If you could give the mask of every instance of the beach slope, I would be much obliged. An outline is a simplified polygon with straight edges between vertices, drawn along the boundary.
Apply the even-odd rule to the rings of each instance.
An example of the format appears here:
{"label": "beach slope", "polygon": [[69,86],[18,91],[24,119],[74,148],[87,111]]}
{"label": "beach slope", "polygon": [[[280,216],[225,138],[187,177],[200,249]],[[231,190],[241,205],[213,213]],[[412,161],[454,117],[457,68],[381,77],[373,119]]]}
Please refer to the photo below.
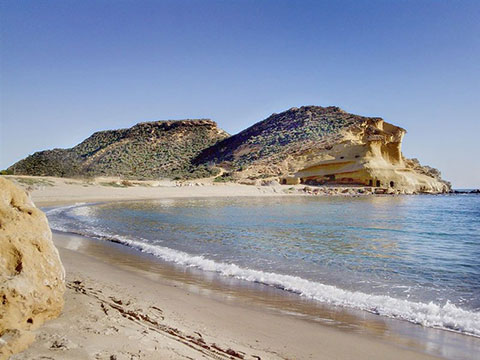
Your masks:
{"label": "beach slope", "polygon": [[[64,311],[58,319],[49,322],[37,331],[37,340],[26,352],[16,355],[13,359],[154,359],[402,359],[410,358],[421,359],[433,358],[415,349],[407,349],[404,344],[391,344],[363,336],[320,325],[245,302],[223,299],[197,287],[193,284],[180,284],[163,277],[154,276],[140,266],[136,270],[124,265],[132,262],[127,253],[110,248],[106,252],[98,241],[56,233],[54,238],[67,272],[67,288]],[[91,251],[77,251],[72,249],[89,247]]]}
{"label": "beach slope", "polygon": [[[238,295],[243,291],[230,292],[219,286],[214,289],[201,285],[185,275],[188,271],[170,267],[120,245],[63,233],[54,232],[53,237],[66,270],[65,308],[60,316],[35,331],[37,341],[27,350],[12,359],[202,359],[403,359],[408,358],[431,359],[421,342],[386,341],[382,338],[348,331],[290,314],[287,307],[280,309],[265,303],[256,302]],[[238,185],[193,184],[151,183],[124,187],[110,186],[119,183],[100,179],[91,184],[82,180],[24,177],[23,183],[37,205],[47,207],[84,202],[186,197],[239,196],[276,196],[285,194],[274,187],[262,187]]]}

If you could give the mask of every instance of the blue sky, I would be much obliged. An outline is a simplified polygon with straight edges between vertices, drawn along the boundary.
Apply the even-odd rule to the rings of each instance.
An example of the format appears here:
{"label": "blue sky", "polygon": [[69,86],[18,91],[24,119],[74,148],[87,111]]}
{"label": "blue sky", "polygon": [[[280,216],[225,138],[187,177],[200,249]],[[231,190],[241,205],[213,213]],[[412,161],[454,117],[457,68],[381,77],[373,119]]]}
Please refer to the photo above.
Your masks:
{"label": "blue sky", "polygon": [[480,187],[480,117],[480,1],[403,0],[363,1],[138,1],[9,1],[0,2],[1,29],[0,168],[4,168],[33,152],[56,147],[71,147],[98,130],[128,127],[142,121],[207,117],[217,121],[220,127],[233,134],[275,112],[302,105],[336,105],[355,114],[381,117],[408,130],[403,147],[405,156],[419,158],[421,162],[438,168],[457,187]]}

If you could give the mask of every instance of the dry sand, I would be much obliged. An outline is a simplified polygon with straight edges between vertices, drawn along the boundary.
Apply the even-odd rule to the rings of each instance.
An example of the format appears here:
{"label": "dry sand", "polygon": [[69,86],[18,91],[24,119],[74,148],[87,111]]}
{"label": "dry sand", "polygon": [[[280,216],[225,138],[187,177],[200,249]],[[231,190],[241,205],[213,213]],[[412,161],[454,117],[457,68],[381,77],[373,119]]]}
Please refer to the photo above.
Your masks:
{"label": "dry sand", "polygon": [[[60,317],[47,323],[37,331],[37,341],[26,351],[13,357],[15,359],[219,359],[429,359],[434,357],[425,354],[421,342],[406,343],[382,340],[376,336],[361,335],[305,320],[244,299],[238,295],[201,287],[181,276],[169,276],[167,271],[152,273],[138,256],[97,241],[70,235],[55,233],[54,238],[67,272],[66,306]],[[91,201],[203,196],[253,196],[282,194],[281,189],[236,185],[213,185],[176,187],[166,183],[161,186],[119,188],[94,184],[86,186],[80,180],[48,179],[53,185],[30,184],[32,196],[38,206]]]}
{"label": "dry sand", "polygon": [[118,178],[99,178],[88,180],[57,178],[53,177],[5,176],[28,190],[37,206],[48,206],[86,202],[151,199],[178,198],[207,197],[289,196],[308,196],[313,195],[328,196],[332,195],[343,196],[356,196],[363,195],[354,190],[368,189],[362,194],[367,196],[371,195],[369,187],[335,186],[313,187],[302,185],[283,185],[277,184],[265,186],[257,185],[248,185],[233,183],[216,183],[209,179],[205,179],[190,181],[123,181]]}
{"label": "dry sand", "polygon": [[177,182],[173,181],[145,181],[123,182],[116,178],[99,178],[88,180],[69,179],[50,177],[6,176],[28,190],[36,205],[41,206],[67,204],[79,202],[130,200],[174,198],[205,197],[260,196],[275,196],[290,195],[288,189],[301,189],[305,186],[298,186],[294,187],[277,185],[278,186],[257,186],[228,183],[214,183],[210,180]]}

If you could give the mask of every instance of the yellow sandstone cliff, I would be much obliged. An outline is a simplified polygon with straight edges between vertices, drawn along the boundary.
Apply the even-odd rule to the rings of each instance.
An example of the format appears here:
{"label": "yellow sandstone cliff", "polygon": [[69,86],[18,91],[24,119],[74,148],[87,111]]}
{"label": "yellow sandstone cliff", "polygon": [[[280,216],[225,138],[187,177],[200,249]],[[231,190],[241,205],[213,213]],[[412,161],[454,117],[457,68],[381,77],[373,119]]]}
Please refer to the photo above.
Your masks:
{"label": "yellow sandstone cliff", "polygon": [[341,140],[331,147],[317,149],[313,148],[306,153],[287,160],[289,168],[294,170],[291,174],[282,177],[281,182],[285,184],[307,183],[320,184],[340,184],[361,185],[384,189],[388,192],[407,193],[442,193],[450,190],[450,185],[444,181],[430,168],[420,166],[417,161],[404,158],[401,150],[403,137],[406,133],[405,129],[388,123],[380,118],[364,118],[364,121],[347,128],[341,134]]}
{"label": "yellow sandstone cliff", "polygon": [[376,193],[442,193],[450,190],[450,184],[442,180],[440,172],[427,166],[423,166],[415,159],[405,159],[402,154],[402,142],[406,130],[386,122],[381,117],[367,117],[349,113],[335,106],[324,107],[311,105],[292,108],[280,113],[276,113],[233,136],[227,138],[204,150],[194,161],[195,163],[219,166],[226,170],[223,175],[239,181],[252,182],[263,179],[279,179],[282,184],[321,184],[370,186]]}

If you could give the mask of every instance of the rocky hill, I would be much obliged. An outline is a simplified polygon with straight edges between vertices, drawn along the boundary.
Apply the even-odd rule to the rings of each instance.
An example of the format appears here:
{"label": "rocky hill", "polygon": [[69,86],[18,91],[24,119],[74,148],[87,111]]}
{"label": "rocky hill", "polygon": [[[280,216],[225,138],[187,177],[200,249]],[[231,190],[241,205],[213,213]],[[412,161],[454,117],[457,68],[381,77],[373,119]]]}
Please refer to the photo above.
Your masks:
{"label": "rocky hill", "polygon": [[8,170],[16,174],[33,175],[44,175],[65,177],[86,176],[119,176],[130,178],[148,179],[153,178],[182,178],[210,176],[216,171],[203,166],[192,167],[191,162],[202,150],[229,136],[226,132],[218,128],[216,123],[210,120],[200,119],[196,120],[162,121],[140,123],[128,129],[105,131],[97,132],[71,149],[57,149],[38,152],[12,165]]}
{"label": "rocky hill", "polygon": [[272,115],[231,137],[210,120],[188,120],[141,123],[129,129],[98,132],[71,149],[56,149],[36,153],[10,167],[16,174],[64,176],[117,176],[140,179],[161,178],[189,178],[213,176],[223,169],[221,180],[253,181],[264,178],[276,178],[286,184],[308,183],[313,184],[344,184],[370,186],[396,192],[443,192],[449,190],[450,185],[441,179],[440,171],[420,165],[417,160],[404,158],[401,151],[402,140],[406,130],[386,122],[381,118],[360,116],[348,113],[337,107],[303,106]]}
{"label": "rocky hill", "polygon": [[378,117],[366,117],[348,113],[337,107],[304,106],[300,108],[292,108],[279,114],[275,114],[239,133],[223,140],[201,152],[194,160],[195,165],[219,166],[229,171],[223,175],[235,180],[252,180],[262,178],[278,177],[281,182],[289,184],[305,183],[314,184],[339,184],[373,186],[392,192],[444,192],[450,190],[450,184],[442,180],[440,172],[433,168],[421,166],[417,159],[404,159],[401,150],[402,140],[406,130],[388,123]]}
{"label": "rocky hill", "polygon": [[235,171],[245,169],[249,166],[260,165],[266,172],[270,169],[271,173],[265,175],[278,175],[289,170],[284,168],[282,161],[318,147],[329,147],[341,139],[341,132],[345,129],[368,118],[347,113],[337,107],[304,106],[300,108],[293,108],[278,114],[273,114],[265,120],[259,122],[237,134],[228,138],[205,150],[193,161],[197,164],[217,164]]}

